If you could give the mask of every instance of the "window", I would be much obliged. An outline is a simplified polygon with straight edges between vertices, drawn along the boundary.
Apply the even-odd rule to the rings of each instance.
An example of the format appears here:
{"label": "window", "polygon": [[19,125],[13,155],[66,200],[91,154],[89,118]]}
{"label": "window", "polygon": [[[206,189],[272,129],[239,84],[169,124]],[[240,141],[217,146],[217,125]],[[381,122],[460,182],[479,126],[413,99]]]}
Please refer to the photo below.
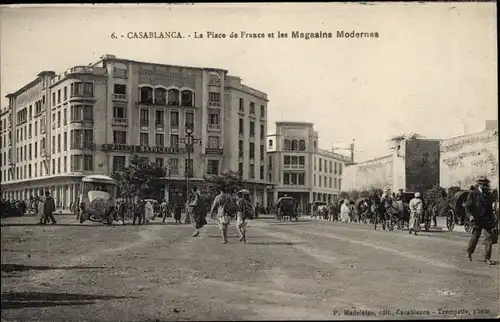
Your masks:
{"label": "window", "polygon": [[143,126],[148,126],[149,122],[149,110],[145,109],[141,109],[140,112],[140,125]]}
{"label": "window", "polygon": [[179,143],[179,136],[177,135],[172,134],[170,137],[170,146],[173,147],[177,147]]}
{"label": "window", "polygon": [[190,177],[194,176],[193,175],[193,160],[191,159],[185,159],[185,167],[184,165],[185,172],[185,176]]}
{"label": "window", "polygon": [[250,112],[248,112],[252,115],[255,115],[255,104],[254,102],[250,102]]}
{"label": "window", "polygon": [[38,142],[35,141],[34,144],[34,157],[37,158],[38,156]]}
{"label": "window", "polygon": [[239,110],[240,112],[244,112],[244,102],[243,98],[239,98]]}
{"label": "window", "polygon": [[289,185],[290,183],[290,173],[286,172],[283,172],[283,184],[285,185]]}
{"label": "window", "polygon": [[114,144],[125,145],[126,143],[126,131],[113,131],[113,142]]}
{"label": "window", "polygon": [[113,118],[125,119],[126,117],[126,107],[122,105],[114,105],[113,108]]}
{"label": "window", "polygon": [[338,172],[337,164],[335,161],[334,164],[334,174],[336,174],[337,176]]}
{"label": "window", "polygon": [[64,108],[63,113],[63,124],[66,125],[67,125],[67,110],[68,109]]}
{"label": "window", "polygon": [[170,114],[170,126],[173,128],[178,128],[179,126],[179,112],[177,111],[171,111]]}
{"label": "window", "polygon": [[250,142],[249,145],[249,158],[252,159],[255,157],[255,144],[252,142]]}
{"label": "window", "polygon": [[61,158],[58,158],[57,161],[57,172],[60,173],[61,173]]}
{"label": "window", "polygon": [[155,162],[159,167],[163,168],[164,166],[164,159],[162,158],[157,158],[159,157],[155,158]]}
{"label": "window", "polygon": [[220,93],[216,92],[209,92],[209,106],[219,106],[220,104]]}
{"label": "window", "polygon": [[239,156],[239,157],[243,157],[244,153],[244,144],[243,140],[239,140],[238,146]]}
{"label": "window", "polygon": [[338,182],[338,189],[341,190],[341,180],[339,177]]}
{"label": "window", "polygon": [[322,176],[320,175],[318,175],[318,181],[319,187],[322,187]]}
{"label": "window", "polygon": [[243,164],[244,163],[240,162],[238,164],[238,172],[241,177],[243,177]]}
{"label": "window", "polygon": [[333,178],[329,177],[329,188],[332,188],[332,179]]}
{"label": "window", "polygon": [[285,139],[284,142],[284,150],[286,151],[290,150],[290,141],[289,139]]}
{"label": "window", "polygon": [[260,167],[260,180],[264,180],[265,179],[264,172],[264,167],[262,164]]}
{"label": "window", "polygon": [[219,171],[219,160],[208,160],[207,170],[207,174],[212,175],[218,175]]}
{"label": "window", "polygon": [[63,170],[65,174],[67,171],[67,158],[68,157],[64,156],[63,161]]}
{"label": "window", "polygon": [[264,124],[260,124],[260,139],[264,139],[265,137],[265,129]]}
{"label": "window", "polygon": [[186,107],[192,107],[194,102],[193,101],[193,92],[189,90],[183,90],[181,94],[181,106]]}
{"label": "window", "polygon": [[61,91],[62,90],[58,89],[57,94],[57,102],[58,104],[61,103]]}
{"label": "window", "polygon": [[255,179],[255,166],[254,164],[250,164],[249,167],[249,178],[251,179]]}
{"label": "window", "polygon": [[170,89],[168,92],[168,105],[173,106],[178,106],[179,104],[179,91],[175,89]]}
{"label": "window", "polygon": [[255,123],[252,121],[250,121],[250,137],[254,137],[255,135]]}
{"label": "window", "polygon": [[56,166],[55,159],[52,159],[52,172],[53,176],[55,174]]}
{"label": "window", "polygon": [[57,113],[57,120],[58,128],[62,127],[61,126],[61,113],[59,110]]}
{"label": "window", "polygon": [[185,123],[186,127],[192,127],[190,128],[194,129],[194,113],[192,112],[186,112],[185,115]]}
{"label": "window", "polygon": [[293,151],[297,151],[298,149],[298,141],[294,139],[294,140],[291,141],[291,150]]}
{"label": "window", "polygon": [[306,149],[306,147],[305,140],[300,140],[299,143],[299,151],[305,151]]}
{"label": "window", "polygon": [[75,82],[70,85],[70,96],[73,97],[78,96],[93,97],[93,83],[87,82],[81,83],[83,82]]}
{"label": "window", "polygon": [[30,105],[29,108],[29,119],[31,119],[33,114],[32,105]]}
{"label": "window", "polygon": [[339,175],[342,175],[342,165],[343,164],[339,163]]}
{"label": "window", "polygon": [[271,149],[273,146],[273,140],[268,140],[268,144]]}
{"label": "window", "polygon": [[219,128],[219,118],[220,116],[218,112],[213,109],[212,108],[209,112],[209,125],[213,128]]}
{"label": "window", "polygon": [[260,160],[264,160],[265,150],[264,152],[265,148],[264,145],[260,145]]}
{"label": "window", "polygon": [[265,117],[265,109],[264,105],[261,105],[260,108],[260,117],[263,118]]}
{"label": "window", "polygon": [[35,122],[34,125],[34,134],[37,135],[38,135],[38,122]]}
{"label": "window", "polygon": [[299,173],[298,176],[298,185],[305,185],[305,174],[303,173]]}
{"label": "window", "polygon": [[113,172],[121,171],[125,168],[126,158],[125,156],[113,156],[113,164],[112,162]]}
{"label": "window", "polygon": [[126,95],[126,85],[124,84],[114,84],[114,94]]}
{"label": "window", "polygon": [[63,150],[66,151],[67,149],[67,132],[64,132],[63,137]]}
{"label": "window", "polygon": [[93,109],[92,105],[72,105],[71,108],[71,121],[74,122],[83,122],[81,121],[92,122],[93,120]]}
{"label": "window", "polygon": [[149,137],[148,133],[140,133],[140,145],[143,146],[149,146]]}
{"label": "window", "polygon": [[52,106],[55,106],[56,100],[56,94],[54,91],[52,94]]}
{"label": "window", "polygon": [[172,174],[178,174],[178,159],[172,158],[170,158],[168,162],[169,167],[171,175]]}
{"label": "window", "polygon": [[76,149],[88,149],[93,147],[93,130],[72,130],[70,134],[71,146],[71,148]]}
{"label": "window", "polygon": [[33,125],[29,124],[28,134],[28,138],[31,138],[32,136],[32,126]]}
{"label": "window", "polygon": [[28,160],[30,160],[31,162],[32,158],[32,144],[29,144],[28,155]]}
{"label": "window", "polygon": [[272,158],[270,155],[268,158],[268,169],[271,170],[272,170]]}
{"label": "window", "polygon": [[242,135],[244,134],[244,121],[241,117],[239,120],[239,134]]}
{"label": "window", "polygon": [[208,139],[208,147],[212,149],[219,149],[219,141],[221,139],[217,136],[209,136]]}
{"label": "window", "polygon": [[65,86],[64,89],[63,93],[64,99],[65,102],[67,99],[67,86]]}
{"label": "window", "polygon": [[156,88],[154,92],[154,101],[156,105],[166,105],[167,99],[166,101],[167,94],[166,90],[162,88]]}
{"label": "window", "polygon": [[324,187],[327,187],[327,178],[328,177],[324,176]]}
{"label": "window", "polygon": [[52,136],[52,152],[54,155],[56,146],[55,142],[55,138],[56,140],[55,136]]}
{"label": "window", "polygon": [[334,178],[334,187],[336,190],[337,186],[337,178]]}
{"label": "window", "polygon": [[61,151],[61,134],[58,134],[57,139],[57,152],[60,153]]}
{"label": "window", "polygon": [[155,145],[158,146],[164,146],[164,134],[155,134]]}
{"label": "window", "polygon": [[156,126],[164,126],[164,121],[165,112],[162,110],[156,110],[155,121]]}
{"label": "window", "polygon": [[141,87],[139,91],[139,95],[140,103],[145,104],[152,104],[153,102],[153,90],[151,87],[145,86],[146,87]]}
{"label": "window", "polygon": [[315,172],[317,168],[316,163],[317,165],[317,160],[315,156],[314,158],[314,170]]}
{"label": "window", "polygon": [[319,162],[319,170],[321,173],[322,169],[322,159],[320,158],[318,162]]}
{"label": "window", "polygon": [[41,153],[43,151],[45,151],[46,147],[45,138],[42,138],[40,141],[40,149]]}

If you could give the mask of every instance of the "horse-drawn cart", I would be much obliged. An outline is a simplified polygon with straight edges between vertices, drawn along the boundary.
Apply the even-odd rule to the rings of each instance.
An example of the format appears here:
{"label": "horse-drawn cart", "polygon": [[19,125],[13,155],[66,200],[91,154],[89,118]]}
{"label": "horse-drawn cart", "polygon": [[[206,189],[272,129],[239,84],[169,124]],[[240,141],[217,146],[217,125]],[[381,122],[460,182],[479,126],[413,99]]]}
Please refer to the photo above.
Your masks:
{"label": "horse-drawn cart", "polygon": [[446,212],[446,225],[449,231],[453,231],[456,224],[457,225],[463,225],[466,232],[471,232],[471,225],[469,220],[466,214],[465,203],[468,197],[471,192],[470,190],[461,190],[456,193],[453,197],[449,206]]}
{"label": "horse-drawn cart", "polygon": [[285,220],[290,220],[295,219],[295,221],[298,221],[298,215],[296,211],[296,202],[294,198],[289,196],[285,196],[278,199],[276,207],[277,209],[276,217],[278,222]]}

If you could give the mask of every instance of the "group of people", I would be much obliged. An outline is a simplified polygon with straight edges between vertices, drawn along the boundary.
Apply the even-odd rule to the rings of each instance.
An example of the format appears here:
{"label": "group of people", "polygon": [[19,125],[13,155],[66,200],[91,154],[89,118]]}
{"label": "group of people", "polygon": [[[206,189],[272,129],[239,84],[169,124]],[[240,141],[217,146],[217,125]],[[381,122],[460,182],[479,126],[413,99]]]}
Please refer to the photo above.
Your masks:
{"label": "group of people", "polygon": [[0,206],[1,216],[2,218],[7,217],[24,216],[28,212],[30,212],[36,216],[39,216],[39,224],[47,224],[49,219],[53,225],[57,223],[53,214],[56,210],[56,206],[54,198],[51,196],[49,191],[46,191],[38,196],[31,196],[29,200],[2,200]]}

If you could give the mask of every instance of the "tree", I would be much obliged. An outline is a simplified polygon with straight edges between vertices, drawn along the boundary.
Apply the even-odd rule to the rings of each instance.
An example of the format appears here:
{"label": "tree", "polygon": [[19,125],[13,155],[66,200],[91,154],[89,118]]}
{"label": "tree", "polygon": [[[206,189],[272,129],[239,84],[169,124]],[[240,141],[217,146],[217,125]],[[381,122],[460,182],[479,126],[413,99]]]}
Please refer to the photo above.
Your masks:
{"label": "tree", "polygon": [[112,174],[112,177],[117,181],[119,188],[121,197],[126,198],[131,198],[138,195],[141,198],[153,196],[156,196],[158,192],[164,184],[159,179],[166,177],[167,170],[156,163],[148,160],[141,160],[137,155],[133,155],[130,164],[125,168]]}
{"label": "tree", "polygon": [[204,176],[204,179],[202,183],[199,187],[199,191],[203,199],[210,203],[220,191],[220,186],[226,186],[229,192],[234,192],[244,188],[245,184],[240,175],[236,172],[229,171],[220,175],[210,176]]}
{"label": "tree", "polygon": [[342,191],[341,193],[340,191],[339,197],[341,200],[348,199],[350,198],[348,197],[350,197],[348,192]]}
{"label": "tree", "polygon": [[353,190],[349,192],[349,199],[353,201],[357,201],[360,197],[360,192],[357,190]]}
{"label": "tree", "polygon": [[435,205],[437,208],[438,214],[444,214],[446,210],[449,205],[449,201],[447,195],[446,190],[438,185],[437,185],[432,188],[425,191],[424,190],[423,196],[426,203],[430,205]]}
{"label": "tree", "polygon": [[408,140],[415,140],[423,137],[422,135],[415,133],[411,133],[407,135],[403,134],[397,135],[392,137],[388,140],[390,147],[392,150],[396,149],[399,144],[403,141]]}

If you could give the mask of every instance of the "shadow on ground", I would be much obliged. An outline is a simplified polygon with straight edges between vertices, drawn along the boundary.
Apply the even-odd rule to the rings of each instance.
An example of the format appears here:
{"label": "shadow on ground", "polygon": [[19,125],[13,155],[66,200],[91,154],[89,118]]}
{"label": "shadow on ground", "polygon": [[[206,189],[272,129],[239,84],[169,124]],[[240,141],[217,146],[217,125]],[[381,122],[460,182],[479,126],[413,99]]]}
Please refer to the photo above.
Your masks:
{"label": "shadow on ground", "polygon": [[34,266],[18,264],[3,264],[2,262],[1,267],[1,272],[7,272],[5,273],[14,272],[19,272],[31,270],[61,270],[84,269],[106,269],[106,267],[100,267],[78,266],[64,266],[60,267],[42,266]]}
{"label": "shadow on ground", "polygon": [[16,309],[34,307],[48,307],[61,306],[84,305],[94,304],[98,300],[106,300],[119,299],[134,298],[132,297],[122,297],[103,295],[72,294],[68,293],[49,293],[27,292],[8,292],[4,293],[1,293],[1,310],[12,309]]}

